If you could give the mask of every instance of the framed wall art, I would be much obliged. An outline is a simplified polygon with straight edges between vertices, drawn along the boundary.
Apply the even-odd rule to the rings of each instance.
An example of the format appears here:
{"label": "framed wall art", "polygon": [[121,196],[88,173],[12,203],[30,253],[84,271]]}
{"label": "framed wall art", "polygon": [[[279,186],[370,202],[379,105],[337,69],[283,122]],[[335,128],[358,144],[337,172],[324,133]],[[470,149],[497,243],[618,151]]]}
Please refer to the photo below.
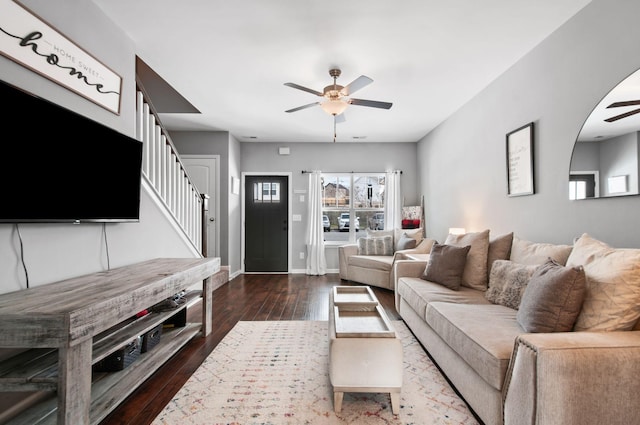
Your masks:
{"label": "framed wall art", "polygon": [[532,122],[506,134],[506,149],[508,192],[508,196],[518,196],[534,194],[534,166],[533,145],[534,123]]}
{"label": "framed wall art", "polygon": [[0,54],[78,94],[116,114],[120,114],[120,99],[122,83],[121,77],[27,9],[15,0],[0,0]]}

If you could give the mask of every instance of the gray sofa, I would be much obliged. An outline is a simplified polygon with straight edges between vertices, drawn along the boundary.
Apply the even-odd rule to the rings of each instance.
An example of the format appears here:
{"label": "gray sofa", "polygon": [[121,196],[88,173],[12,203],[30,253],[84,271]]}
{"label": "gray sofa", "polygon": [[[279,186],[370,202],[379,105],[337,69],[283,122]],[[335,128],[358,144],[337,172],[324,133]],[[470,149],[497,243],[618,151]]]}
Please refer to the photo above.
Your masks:
{"label": "gray sofa", "polygon": [[[466,402],[486,425],[558,424],[567,425],[640,423],[640,403],[636,400],[640,389],[640,292],[640,250],[616,249],[585,234],[571,246],[535,243],[513,237],[509,251],[504,249],[509,234],[488,242],[488,231],[469,235],[483,237],[472,240],[447,240],[444,245],[481,247],[473,255],[485,255],[486,288],[476,288],[463,278],[458,289],[428,280],[426,274],[429,261],[397,260],[394,265],[396,308],[404,321]],[[532,296],[546,287],[545,263],[557,271],[575,273],[575,288],[585,287],[582,292],[574,292],[573,305],[554,310],[555,318],[569,319],[570,329],[530,332],[531,318],[545,311],[546,303]],[[563,306],[564,298],[556,295],[551,298],[551,304]],[[563,283],[555,288],[566,292],[567,284]],[[469,257],[464,272],[468,271]]]}

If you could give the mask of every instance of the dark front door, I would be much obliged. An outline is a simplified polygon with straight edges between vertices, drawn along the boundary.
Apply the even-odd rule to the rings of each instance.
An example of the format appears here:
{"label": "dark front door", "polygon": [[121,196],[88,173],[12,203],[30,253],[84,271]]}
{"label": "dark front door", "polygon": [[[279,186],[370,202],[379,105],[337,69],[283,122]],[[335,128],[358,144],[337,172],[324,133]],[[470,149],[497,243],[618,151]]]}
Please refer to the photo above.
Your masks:
{"label": "dark front door", "polygon": [[245,176],[245,272],[288,272],[288,178],[284,176]]}

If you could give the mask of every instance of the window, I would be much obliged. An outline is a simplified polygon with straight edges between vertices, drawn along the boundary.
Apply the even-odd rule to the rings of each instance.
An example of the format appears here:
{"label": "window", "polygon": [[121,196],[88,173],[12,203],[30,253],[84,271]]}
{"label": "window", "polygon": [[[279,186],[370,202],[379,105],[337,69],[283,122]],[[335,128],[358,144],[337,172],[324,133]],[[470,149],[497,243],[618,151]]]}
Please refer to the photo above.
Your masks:
{"label": "window", "polygon": [[280,202],[280,182],[258,182],[253,184],[253,201],[259,203],[263,203],[267,202],[271,203],[276,202]]}
{"label": "window", "polygon": [[329,243],[333,242],[340,244],[347,242],[354,243],[357,238],[365,236],[365,232],[361,231],[367,229],[384,230],[384,222],[385,174],[360,174],[351,173],[347,174],[322,174],[322,200],[323,214],[329,218],[329,231],[325,233],[325,241]]}

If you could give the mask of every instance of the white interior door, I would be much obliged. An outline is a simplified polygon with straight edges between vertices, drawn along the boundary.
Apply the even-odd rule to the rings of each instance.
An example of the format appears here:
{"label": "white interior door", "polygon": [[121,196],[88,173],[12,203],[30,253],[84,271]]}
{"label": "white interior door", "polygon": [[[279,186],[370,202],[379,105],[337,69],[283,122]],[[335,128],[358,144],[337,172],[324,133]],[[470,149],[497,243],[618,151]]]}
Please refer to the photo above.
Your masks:
{"label": "white interior door", "polygon": [[218,220],[219,212],[218,208],[219,202],[219,194],[218,171],[219,155],[181,155],[180,158],[186,169],[193,183],[201,194],[207,194],[209,197],[209,220],[207,224],[207,235],[208,257],[218,257],[220,252],[219,245],[219,224]]}

